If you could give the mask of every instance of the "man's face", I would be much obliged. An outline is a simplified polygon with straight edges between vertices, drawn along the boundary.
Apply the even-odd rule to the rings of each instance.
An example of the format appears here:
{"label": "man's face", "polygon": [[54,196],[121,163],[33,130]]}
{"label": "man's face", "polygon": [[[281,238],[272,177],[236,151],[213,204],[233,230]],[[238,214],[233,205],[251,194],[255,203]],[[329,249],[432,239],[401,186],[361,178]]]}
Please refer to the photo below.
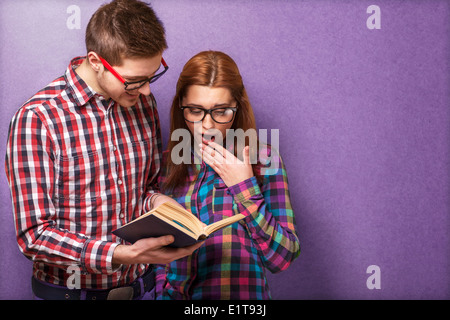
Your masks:
{"label": "man's face", "polygon": [[[133,107],[138,101],[140,94],[147,95],[151,95],[150,87],[148,83],[138,89],[132,90],[125,90],[125,85],[114,75],[105,68],[103,67],[102,71],[97,73],[97,81],[100,88],[104,95],[111,98],[122,106],[125,107]],[[149,58],[123,58],[121,66],[112,66],[127,82],[135,82],[140,80],[144,80],[160,72],[162,53]]]}

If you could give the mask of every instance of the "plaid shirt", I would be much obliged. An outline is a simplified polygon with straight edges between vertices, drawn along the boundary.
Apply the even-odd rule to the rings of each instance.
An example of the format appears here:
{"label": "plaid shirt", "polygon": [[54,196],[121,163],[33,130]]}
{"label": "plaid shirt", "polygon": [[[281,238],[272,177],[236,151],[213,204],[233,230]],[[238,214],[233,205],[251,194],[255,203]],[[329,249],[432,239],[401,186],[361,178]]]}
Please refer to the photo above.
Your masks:
{"label": "plaid shirt", "polygon": [[74,269],[66,270],[70,266],[79,267],[81,288],[105,289],[126,284],[134,280],[146,271],[148,265],[123,265],[113,271],[112,253],[120,241],[110,232],[149,210],[149,197],[159,171],[162,148],[158,115],[154,96],[140,96],[139,102],[132,108],[123,108],[111,99],[107,100],[95,92],[76,74],[75,70],[86,57],[80,57],[72,60],[64,76],[55,80],[34,96],[20,108],[11,121],[6,158],[6,173],[10,185],[18,244],[21,251],[34,262],[33,273],[36,278],[55,285],[65,286]]}
{"label": "plaid shirt", "polygon": [[[300,253],[299,243],[295,228],[295,220],[289,197],[288,182],[285,168],[280,157],[272,151],[272,166],[266,170],[262,185],[253,177],[228,188],[218,174],[208,165],[204,163],[189,167],[189,182],[185,187],[177,189],[175,194],[170,195],[207,225],[220,220],[225,216],[241,213],[248,216],[241,221],[214,233],[203,245],[190,256],[173,262],[165,266],[159,266],[157,274],[157,287],[158,299],[215,299],[271,299],[270,293],[265,274],[265,269],[275,273],[286,269]],[[160,175],[160,187],[164,181],[164,176]]]}

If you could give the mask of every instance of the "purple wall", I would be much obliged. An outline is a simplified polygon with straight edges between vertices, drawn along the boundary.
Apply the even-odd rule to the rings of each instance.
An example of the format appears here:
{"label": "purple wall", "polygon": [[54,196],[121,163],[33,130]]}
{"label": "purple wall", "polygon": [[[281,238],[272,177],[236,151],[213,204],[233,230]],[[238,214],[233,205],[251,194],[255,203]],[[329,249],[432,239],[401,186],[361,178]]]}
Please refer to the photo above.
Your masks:
{"label": "purple wall", "polygon": [[[239,65],[255,112],[259,129],[280,129],[280,148],[286,163],[302,248],[301,256],[287,271],[270,277],[274,299],[450,299],[450,275],[449,209],[450,203],[449,121],[450,1],[352,1],[288,1],[229,1],[153,0],[152,5],[165,24],[169,45],[164,57],[172,69],[151,87],[158,100],[165,142],[168,140],[168,110],[178,74],[189,57],[205,49],[221,50],[231,55]],[[64,72],[71,58],[84,54],[84,31],[89,18],[103,1],[0,0],[0,103],[2,110],[0,126],[0,299],[30,299],[31,263],[20,254],[15,241],[10,198],[4,171],[4,155],[9,122],[16,109],[39,89]],[[367,268],[373,264],[379,267],[380,289],[369,289]],[[71,4],[80,7],[80,30],[72,17]],[[373,11],[366,9],[374,3],[380,8],[380,20],[372,20]],[[381,22],[381,29],[369,29],[366,21]]]}

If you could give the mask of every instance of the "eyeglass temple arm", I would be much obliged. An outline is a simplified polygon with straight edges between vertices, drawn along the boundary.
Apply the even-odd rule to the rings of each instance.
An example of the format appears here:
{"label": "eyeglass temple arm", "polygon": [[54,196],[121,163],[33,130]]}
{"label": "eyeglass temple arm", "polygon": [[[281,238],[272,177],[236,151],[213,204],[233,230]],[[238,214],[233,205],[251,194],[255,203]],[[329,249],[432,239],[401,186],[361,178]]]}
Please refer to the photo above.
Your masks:
{"label": "eyeglass temple arm", "polygon": [[163,57],[161,57],[161,62],[164,68],[167,68],[168,66]]}
{"label": "eyeglass temple arm", "polygon": [[123,78],[110,64],[99,55],[98,56],[102,62],[104,66],[124,84],[125,84],[126,81]]}
{"label": "eyeglass temple arm", "polygon": [[[99,55],[98,56],[106,68],[112,73],[124,84],[127,82],[125,80],[108,62]],[[162,65],[166,68],[168,68],[167,64],[164,59],[165,58],[161,57],[161,61]]]}

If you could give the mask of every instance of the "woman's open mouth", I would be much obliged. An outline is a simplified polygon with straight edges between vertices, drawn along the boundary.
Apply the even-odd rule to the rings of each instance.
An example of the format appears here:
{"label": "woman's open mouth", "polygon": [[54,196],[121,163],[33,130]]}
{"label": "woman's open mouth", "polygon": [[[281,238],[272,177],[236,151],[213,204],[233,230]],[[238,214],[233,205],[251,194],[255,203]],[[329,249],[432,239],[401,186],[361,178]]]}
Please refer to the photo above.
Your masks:
{"label": "woman's open mouth", "polygon": [[210,142],[210,141],[214,142],[215,140],[215,135],[211,134],[207,134],[205,133],[203,134],[202,135],[202,141],[205,142]]}

